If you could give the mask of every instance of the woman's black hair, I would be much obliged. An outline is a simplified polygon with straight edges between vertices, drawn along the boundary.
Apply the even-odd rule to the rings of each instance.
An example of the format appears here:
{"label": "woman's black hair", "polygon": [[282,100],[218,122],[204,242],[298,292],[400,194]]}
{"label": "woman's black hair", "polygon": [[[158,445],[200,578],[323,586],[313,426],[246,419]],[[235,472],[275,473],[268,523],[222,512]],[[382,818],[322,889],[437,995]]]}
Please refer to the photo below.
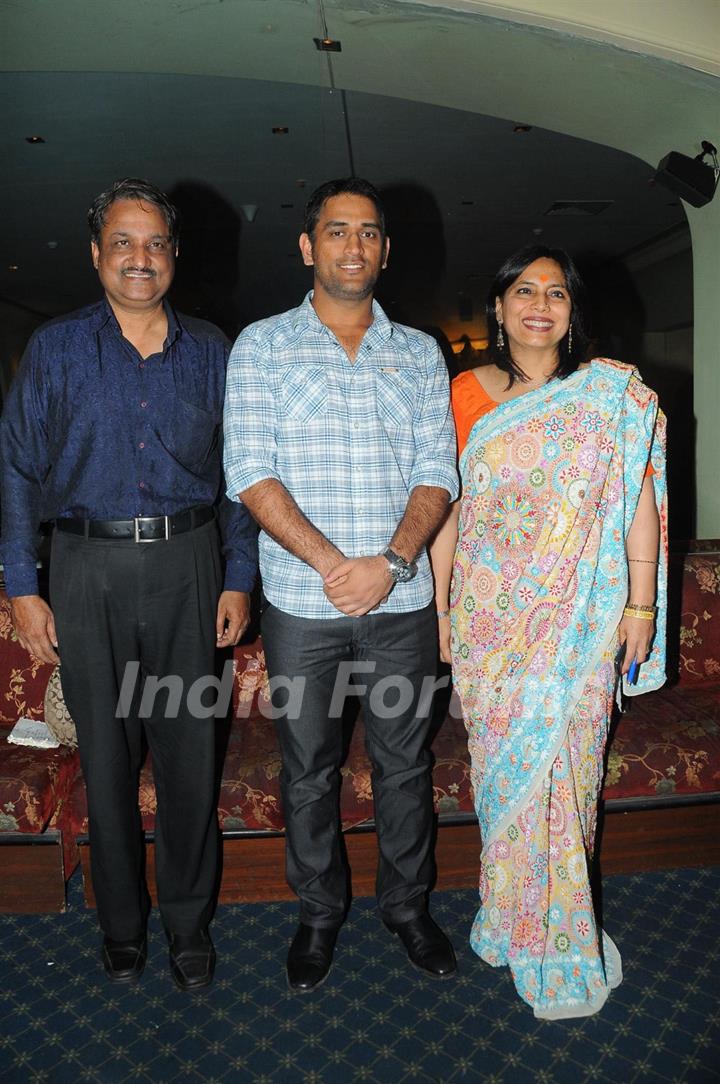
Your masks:
{"label": "woman's black hair", "polygon": [[[498,323],[496,315],[496,298],[502,299],[507,290],[530,264],[541,258],[553,260],[560,266],[564,276],[571,304],[571,315],[569,331],[558,345],[559,360],[555,375],[562,378],[575,371],[581,362],[588,360],[590,345],[588,333],[588,311],[584,284],[576,265],[566,251],[541,245],[528,245],[506,259],[494,277],[487,296],[486,311],[489,344],[486,353],[487,360],[509,375],[508,389],[518,380],[525,381],[529,378],[512,358],[507,335],[502,347],[498,345]],[[571,330],[572,349],[568,348]]]}

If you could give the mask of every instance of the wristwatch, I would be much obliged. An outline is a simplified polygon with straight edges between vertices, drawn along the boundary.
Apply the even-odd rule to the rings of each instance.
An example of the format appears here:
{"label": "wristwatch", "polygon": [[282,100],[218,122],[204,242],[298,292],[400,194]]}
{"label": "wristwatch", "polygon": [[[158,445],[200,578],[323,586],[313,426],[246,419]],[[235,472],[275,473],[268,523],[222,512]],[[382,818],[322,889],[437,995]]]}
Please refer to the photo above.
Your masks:
{"label": "wristwatch", "polygon": [[417,573],[417,565],[415,561],[408,562],[388,547],[384,552],[382,556],[388,561],[390,573],[395,583],[403,583],[411,581]]}

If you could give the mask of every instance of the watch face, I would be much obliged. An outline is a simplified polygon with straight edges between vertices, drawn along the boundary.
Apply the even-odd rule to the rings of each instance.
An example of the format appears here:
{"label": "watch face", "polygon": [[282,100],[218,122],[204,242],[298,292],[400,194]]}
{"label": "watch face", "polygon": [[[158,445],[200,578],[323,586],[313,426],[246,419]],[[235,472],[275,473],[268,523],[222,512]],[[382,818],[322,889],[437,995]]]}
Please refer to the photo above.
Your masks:
{"label": "watch face", "polygon": [[407,582],[413,579],[417,571],[417,567],[414,561],[409,563],[389,549],[383,554],[388,562],[391,575],[395,583]]}

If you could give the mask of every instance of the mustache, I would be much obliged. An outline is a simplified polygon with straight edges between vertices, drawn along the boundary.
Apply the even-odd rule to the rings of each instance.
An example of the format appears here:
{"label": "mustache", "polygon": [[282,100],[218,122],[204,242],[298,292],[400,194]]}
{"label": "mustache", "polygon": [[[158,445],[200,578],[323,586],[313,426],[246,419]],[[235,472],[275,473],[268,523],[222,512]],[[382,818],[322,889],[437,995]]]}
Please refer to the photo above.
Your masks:
{"label": "mustache", "polygon": [[121,274],[124,275],[131,273],[132,274],[142,274],[155,277],[156,272],[153,268],[135,267],[122,268]]}

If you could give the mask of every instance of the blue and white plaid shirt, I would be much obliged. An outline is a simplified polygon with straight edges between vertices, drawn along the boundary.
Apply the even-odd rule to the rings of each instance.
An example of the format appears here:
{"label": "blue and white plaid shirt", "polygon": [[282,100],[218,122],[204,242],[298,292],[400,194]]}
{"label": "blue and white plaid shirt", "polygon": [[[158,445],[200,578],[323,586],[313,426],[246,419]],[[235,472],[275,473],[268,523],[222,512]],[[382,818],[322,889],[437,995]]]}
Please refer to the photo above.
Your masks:
{"label": "blue and white plaid shirt", "polygon": [[[277,479],[285,486],[307,518],[348,557],[372,556],[384,551],[403,515],[412,489],[419,485],[445,488],[453,501],[458,495],[455,434],[449,403],[447,370],[437,345],[427,334],[390,322],[376,301],[373,305],[373,319],[353,363],[310,304],[311,292],[299,307],[281,315],[255,323],[244,330],[232,349],[227,373],[224,429],[226,490],[231,500],[262,479]],[[325,597],[320,575],[261,531],[260,566],[265,594],[271,603],[287,613],[314,619],[343,616]],[[410,582],[396,585],[381,609],[387,612],[410,612],[429,604],[434,591],[427,553],[421,553],[417,577]]]}

